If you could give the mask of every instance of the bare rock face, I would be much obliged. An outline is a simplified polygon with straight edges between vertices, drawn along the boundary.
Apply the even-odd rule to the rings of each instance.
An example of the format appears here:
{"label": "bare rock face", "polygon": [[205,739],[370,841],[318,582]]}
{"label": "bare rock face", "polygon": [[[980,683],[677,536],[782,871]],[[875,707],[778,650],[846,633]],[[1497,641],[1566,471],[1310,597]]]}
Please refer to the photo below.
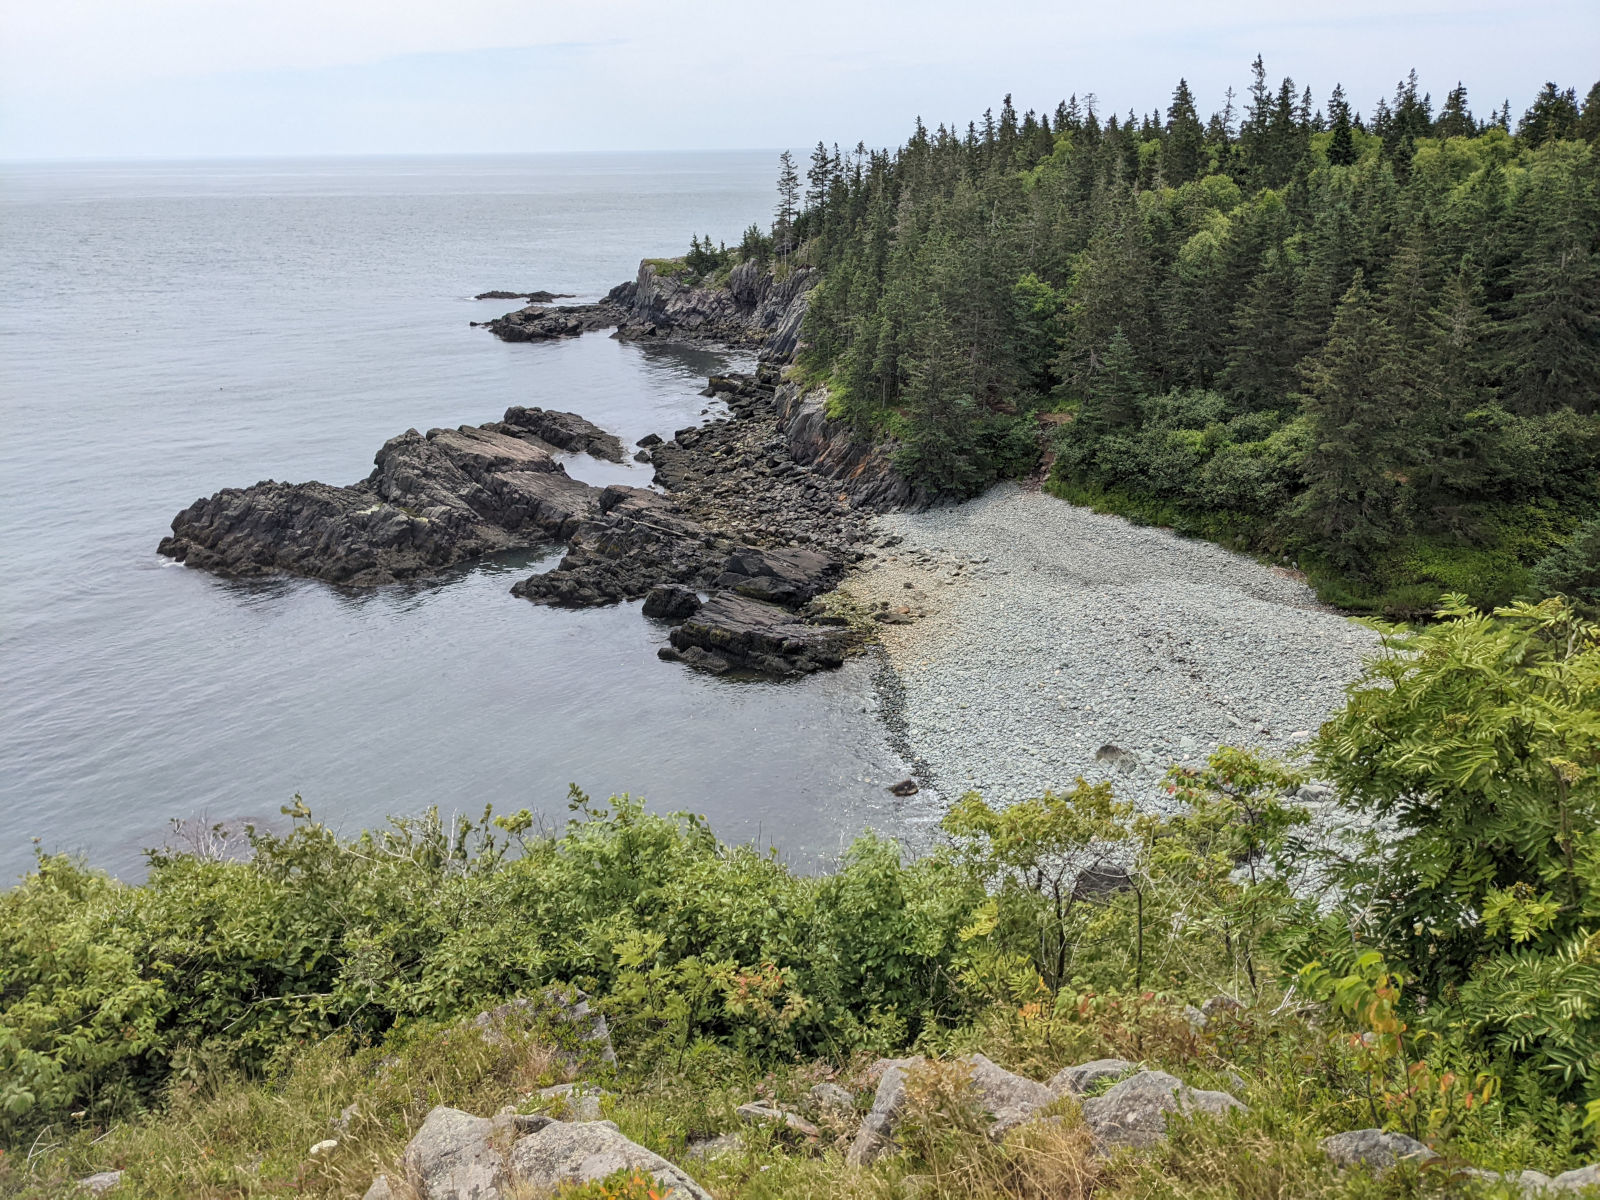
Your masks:
{"label": "bare rock face", "polygon": [[905,1083],[909,1072],[927,1061],[922,1055],[903,1059],[879,1060],[873,1070],[881,1072],[871,1111],[866,1116],[845,1158],[850,1166],[867,1166],[894,1150],[893,1129],[906,1107]]}
{"label": "bare rock face", "polygon": [[492,1121],[441,1105],[432,1110],[404,1152],[404,1164],[408,1182],[423,1200],[499,1200],[508,1178],[504,1157],[491,1143]]}
{"label": "bare rock face", "polygon": [[809,624],[787,609],[730,592],[718,592],[670,634],[671,646],[683,660],[715,670],[744,669],[779,675],[803,674],[841,665],[849,643],[849,635],[838,627]]}
{"label": "bare rock face", "polygon": [[733,551],[713,585],[719,588],[727,588],[745,597],[794,608],[835,587],[843,574],[844,564],[816,550],[803,548],[763,550],[751,547],[742,547]]}
{"label": "bare rock face", "polygon": [[117,1187],[121,1182],[124,1173],[121,1169],[97,1173],[78,1180],[78,1187],[96,1196],[100,1195]]}
{"label": "bare rock face", "polygon": [[703,339],[760,345],[766,357],[788,359],[796,348],[810,290],[820,279],[812,268],[791,269],[780,278],[773,270],[752,260],[736,265],[723,286],[708,286],[679,274],[659,270],[651,260],[643,261],[635,279],[610,291],[605,303],[625,311],[617,336],[632,340],[654,338]]}
{"label": "bare rock face", "polygon": [[1382,1173],[1402,1161],[1426,1162],[1439,1156],[1424,1144],[1408,1136],[1374,1128],[1346,1132],[1326,1138],[1319,1144],[1326,1154],[1341,1170],[1363,1164],[1377,1173]]}
{"label": "bare rock face", "polygon": [[711,1200],[710,1195],[674,1164],[623,1136],[611,1121],[576,1123],[554,1122],[536,1132],[519,1138],[511,1149],[510,1169],[519,1182],[535,1189],[552,1190],[560,1186],[598,1181],[622,1169],[635,1169],[645,1172],[668,1189],[666,1195],[681,1200]]}
{"label": "bare rock face", "polygon": [[566,539],[598,509],[599,490],[567,476],[539,438],[517,436],[499,424],[417,433],[414,429],[385,443],[367,480],[348,487],[266,481],[245,489],[227,489],[197,501],[174,518],[171,535],[160,542],[158,552],[198,568],[233,577],[295,574],[350,586],[369,586],[427,575],[485,554]]}
{"label": "bare rock face", "polygon": [[1104,1079],[1119,1079],[1136,1069],[1136,1064],[1119,1058],[1106,1058],[1092,1061],[1072,1067],[1064,1068],[1051,1078],[1047,1085],[1053,1096],[1083,1096]]}
{"label": "bare rock face", "polygon": [[830,420],[826,415],[827,389],[787,383],[776,388],[773,401],[788,452],[794,461],[835,482],[857,506],[878,512],[901,507],[920,507],[928,501],[895,470],[892,461],[893,446],[877,445],[863,438],[844,422]]}
{"label": "bare rock face", "polygon": [[620,439],[577,414],[514,405],[506,411],[502,424],[510,433],[529,434],[560,450],[585,453],[614,462],[623,461],[623,447]]}
{"label": "bare rock face", "polygon": [[1119,1146],[1144,1147],[1165,1139],[1167,1114],[1200,1112],[1219,1117],[1233,1110],[1245,1111],[1245,1106],[1229,1093],[1192,1089],[1171,1074],[1155,1071],[1142,1071],[1115,1085],[1102,1095],[1082,1102],[1083,1116],[1098,1145],[1107,1149]]}
{"label": "bare rock face", "polygon": [[1047,1085],[1003,1069],[981,1054],[974,1054],[960,1061],[970,1064],[973,1084],[983,1108],[992,1118],[988,1136],[999,1141],[1006,1133],[1029,1120],[1038,1111],[1057,1098]]}

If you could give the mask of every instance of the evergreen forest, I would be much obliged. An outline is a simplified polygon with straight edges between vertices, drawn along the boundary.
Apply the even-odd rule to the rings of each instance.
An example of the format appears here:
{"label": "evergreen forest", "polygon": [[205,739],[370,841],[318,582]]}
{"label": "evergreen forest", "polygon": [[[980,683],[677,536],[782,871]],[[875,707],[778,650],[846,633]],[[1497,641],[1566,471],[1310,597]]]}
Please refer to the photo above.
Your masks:
{"label": "evergreen forest", "polygon": [[[738,253],[770,255],[778,272],[810,266],[822,274],[808,311],[800,369],[829,388],[831,412],[877,440],[892,440],[899,469],[933,495],[965,496],[1043,465],[1057,495],[1301,565],[1330,601],[1401,617],[1426,613],[1449,591],[1488,606],[1533,593],[1552,571],[1594,575],[1580,548],[1600,541],[1582,522],[1600,507],[1600,83],[1584,96],[1549,82],[1518,120],[1506,104],[1479,116],[1458,84],[1437,105],[1413,73],[1364,114],[1338,86],[1322,103],[1287,77],[1274,87],[1259,57],[1247,93],[1205,117],[1182,79],[1162,111],[1102,114],[1092,96],[1019,115],[1010,99],[965,128],[917,126],[895,152],[817,146],[805,171],[786,153],[772,236],[751,229]],[[700,270],[719,265],[708,239],[693,255]],[[1559,576],[1544,590],[1583,591]]]}

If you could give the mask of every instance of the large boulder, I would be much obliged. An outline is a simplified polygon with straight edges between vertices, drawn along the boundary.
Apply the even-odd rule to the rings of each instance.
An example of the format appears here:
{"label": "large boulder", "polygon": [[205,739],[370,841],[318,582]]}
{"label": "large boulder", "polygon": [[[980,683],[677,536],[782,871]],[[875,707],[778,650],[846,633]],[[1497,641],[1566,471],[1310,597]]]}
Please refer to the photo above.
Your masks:
{"label": "large boulder", "polygon": [[1319,1145],[1334,1164],[1342,1169],[1363,1165],[1379,1174],[1403,1161],[1426,1162],[1439,1156],[1422,1142],[1405,1135],[1376,1128],[1342,1132],[1324,1139]]}
{"label": "large boulder", "polygon": [[1229,1093],[1192,1089],[1172,1075],[1157,1071],[1142,1071],[1115,1085],[1102,1095],[1083,1101],[1082,1109],[1084,1119],[1101,1149],[1150,1146],[1165,1138],[1168,1114],[1204,1113],[1220,1117],[1231,1111],[1247,1111],[1244,1105]]}
{"label": "large boulder", "polygon": [[714,583],[715,587],[731,590],[746,597],[788,607],[796,607],[835,586],[843,572],[843,563],[826,555],[806,548],[782,549],[761,549],[743,546],[731,554]]}
{"label": "large boulder", "polygon": [[849,642],[849,634],[837,627],[809,624],[787,609],[730,592],[718,592],[670,634],[671,646],[684,660],[724,670],[730,667],[778,675],[802,674],[842,664]]}
{"label": "large boulder", "polygon": [[601,1180],[618,1171],[632,1168],[646,1173],[667,1189],[666,1196],[678,1200],[711,1200],[710,1196],[690,1177],[669,1161],[623,1136],[613,1122],[605,1121],[578,1123],[553,1122],[538,1131],[519,1138],[511,1148],[510,1170],[520,1184],[543,1190]]}
{"label": "large boulder", "polygon": [[494,1122],[453,1108],[435,1106],[405,1150],[403,1159],[407,1180],[422,1200],[499,1200],[508,1181],[505,1158],[493,1144]]}
{"label": "large boulder", "polygon": [[1549,1187],[1556,1191],[1578,1192],[1584,1189],[1600,1188],[1600,1162],[1559,1174],[1550,1180]]}

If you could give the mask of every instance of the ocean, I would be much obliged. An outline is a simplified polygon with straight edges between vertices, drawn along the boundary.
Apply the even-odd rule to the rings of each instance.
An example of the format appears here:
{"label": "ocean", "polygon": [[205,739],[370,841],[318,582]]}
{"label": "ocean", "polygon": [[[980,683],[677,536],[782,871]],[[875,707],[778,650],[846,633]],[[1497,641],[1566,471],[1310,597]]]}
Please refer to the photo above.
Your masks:
{"label": "ocean", "polygon": [[[349,483],[366,476],[379,445],[404,429],[483,423],[515,403],[575,411],[632,441],[701,420],[705,376],[749,361],[707,348],[619,343],[601,332],[558,343],[507,345],[471,325],[516,305],[471,299],[478,291],[547,289],[591,300],[634,273],[640,257],[681,253],[696,232],[731,242],[771,214],[775,154],[729,153],[0,166],[0,539],[6,567],[0,577],[0,886],[15,881],[42,850],[75,853],[127,879],[141,875],[144,849],[174,837],[173,823],[285,826],[279,809],[299,794],[320,820],[348,834],[435,805],[448,814],[531,809],[556,826],[566,819],[570,783],[597,797],[629,792],[658,810],[702,813],[726,841],[758,841],[803,868],[830,861],[865,827],[896,833],[926,823],[926,799],[896,800],[886,786],[909,773],[877,721],[871,659],[795,683],[719,680],[655,658],[666,632],[630,605],[578,612],[543,609],[509,595],[511,583],[553,561],[543,554],[483,563],[425,583],[352,593],[304,580],[227,582],[158,558],[154,550],[176,512],[203,494],[268,478]],[[577,458],[567,470],[589,481],[648,483],[649,469]]]}

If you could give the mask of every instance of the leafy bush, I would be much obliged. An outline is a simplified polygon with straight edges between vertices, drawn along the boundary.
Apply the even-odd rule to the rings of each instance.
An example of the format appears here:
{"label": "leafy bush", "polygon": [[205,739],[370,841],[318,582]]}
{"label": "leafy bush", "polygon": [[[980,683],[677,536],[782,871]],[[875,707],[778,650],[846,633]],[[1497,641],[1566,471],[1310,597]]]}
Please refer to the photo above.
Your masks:
{"label": "leafy bush", "polygon": [[1381,950],[1417,982],[1426,998],[1511,1062],[1528,1061],[1572,1094],[1600,1095],[1600,626],[1583,621],[1560,599],[1500,609],[1494,618],[1477,613],[1454,596],[1430,628],[1386,630],[1384,654],[1351,691],[1349,702],[1323,729],[1316,746],[1316,767],[1338,786],[1347,803],[1381,824],[1367,851],[1342,869],[1347,918],[1358,939]]}

